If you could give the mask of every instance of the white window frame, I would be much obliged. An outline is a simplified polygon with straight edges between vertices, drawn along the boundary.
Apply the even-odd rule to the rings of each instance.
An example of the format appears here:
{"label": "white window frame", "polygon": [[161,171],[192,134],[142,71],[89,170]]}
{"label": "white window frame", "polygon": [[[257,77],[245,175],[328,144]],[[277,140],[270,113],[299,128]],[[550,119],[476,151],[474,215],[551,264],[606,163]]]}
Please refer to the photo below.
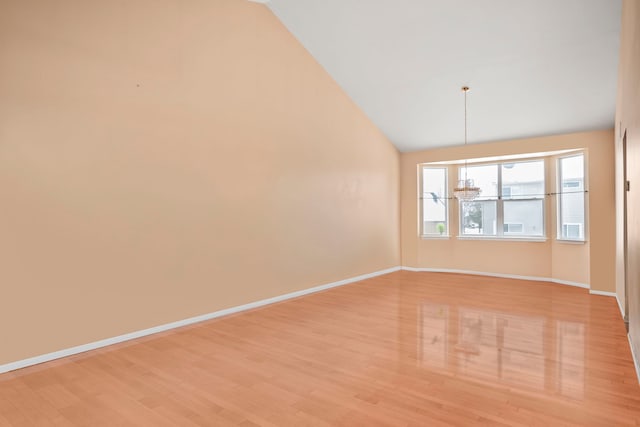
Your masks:
{"label": "white window frame", "polygon": [[[586,152],[582,151],[563,156],[559,156],[556,160],[557,181],[556,185],[557,189],[556,212],[556,228],[557,226],[556,240],[568,242],[586,242],[587,236],[587,214],[588,204],[586,188],[587,190],[587,177],[588,173]],[[583,213],[584,225],[579,223],[565,223],[571,225],[580,225],[582,229],[582,238],[572,238],[563,236],[562,209],[562,193],[564,192],[564,188],[562,180],[562,170],[561,161],[564,159],[581,156],[583,159],[583,190],[584,194],[583,201]]]}
{"label": "white window frame", "polygon": [[[420,165],[419,182],[419,233],[422,238],[450,238],[449,209],[449,187],[448,189],[449,184],[448,180],[449,168],[448,166],[438,166]],[[425,195],[423,187],[424,183],[424,169],[439,169],[444,171],[444,196],[442,199],[444,203],[445,213],[445,222],[444,220],[445,229],[443,233],[426,233],[424,229],[424,200]]]}
{"label": "white window frame", "polygon": [[[518,234],[504,233],[504,198],[502,194],[502,165],[507,164],[537,162],[541,161],[543,164],[543,176],[545,193],[547,188],[547,160],[543,157],[533,157],[514,160],[475,163],[470,167],[479,166],[486,166],[495,165],[497,168],[497,198],[485,199],[481,199],[477,201],[496,201],[496,234],[492,235],[483,235],[465,234],[463,224],[463,201],[458,201],[459,213],[458,218],[459,234],[458,239],[489,240],[516,240],[545,241],[547,238],[546,208],[547,209],[545,197],[515,198],[508,197],[506,201],[532,201],[534,200],[542,202],[542,235]],[[464,166],[458,166],[457,173],[460,180],[463,175]]]}

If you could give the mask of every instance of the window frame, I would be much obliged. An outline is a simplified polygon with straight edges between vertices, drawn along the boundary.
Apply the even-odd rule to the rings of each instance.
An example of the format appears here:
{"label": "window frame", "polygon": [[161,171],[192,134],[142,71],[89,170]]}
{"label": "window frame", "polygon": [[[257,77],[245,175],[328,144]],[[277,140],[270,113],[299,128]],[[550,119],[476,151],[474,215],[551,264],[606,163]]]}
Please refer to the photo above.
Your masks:
{"label": "window frame", "polygon": [[[504,232],[504,202],[502,173],[503,165],[508,164],[542,162],[543,167],[544,193],[547,193],[548,184],[547,175],[548,165],[546,157],[533,157],[525,158],[473,163],[470,167],[495,165],[497,168],[497,194],[496,198],[484,199],[480,199],[476,201],[492,201],[496,203],[496,234],[488,235],[483,235],[465,234],[463,225],[464,223],[463,216],[464,212],[463,205],[464,201],[458,201],[458,239],[481,240],[512,240],[543,241],[547,240],[547,205],[544,194],[540,197],[518,198],[511,195],[507,196],[506,201],[541,201],[542,209],[541,215],[542,219],[542,235],[520,234],[512,234]],[[465,165],[458,165],[457,170],[457,176],[461,180]]]}
{"label": "window frame", "polygon": [[[584,243],[587,241],[588,224],[587,217],[588,208],[587,191],[587,178],[588,172],[586,151],[580,151],[556,157],[556,189],[557,193],[556,206],[556,240],[561,242]],[[582,156],[583,164],[582,191],[583,193],[583,223],[568,222],[563,224],[562,215],[562,194],[564,194],[564,188],[562,174],[562,160]],[[563,226],[564,224],[574,225],[581,225],[583,238],[572,238],[563,236]]]}
{"label": "window frame", "polygon": [[[447,239],[450,237],[449,198],[449,165],[436,166],[434,165],[423,165],[419,165],[419,201],[419,233],[421,238],[436,239]],[[424,228],[424,198],[425,194],[424,189],[424,169],[438,169],[444,171],[444,196],[440,199],[444,201],[445,215],[445,229],[443,233],[426,233]]]}

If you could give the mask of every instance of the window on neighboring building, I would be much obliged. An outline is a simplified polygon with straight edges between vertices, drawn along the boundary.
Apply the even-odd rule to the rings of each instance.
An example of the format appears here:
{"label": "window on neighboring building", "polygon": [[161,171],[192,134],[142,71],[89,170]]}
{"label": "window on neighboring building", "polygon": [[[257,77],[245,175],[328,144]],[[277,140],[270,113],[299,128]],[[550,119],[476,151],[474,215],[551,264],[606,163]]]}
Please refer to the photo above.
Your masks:
{"label": "window on neighboring building", "polygon": [[582,230],[583,224],[578,223],[576,224],[566,223],[562,225],[562,235],[568,238],[573,239],[580,239],[583,234]]}
{"label": "window on neighboring building", "polygon": [[565,240],[572,240],[585,241],[585,209],[584,164],[584,155],[580,154],[572,156],[560,158],[558,162],[559,193],[558,198],[558,239]]}
{"label": "window on neighboring building", "polygon": [[421,234],[427,236],[444,236],[448,235],[448,210],[447,167],[422,167],[421,181],[422,189],[422,227]]}
{"label": "window on neighboring building", "polygon": [[[541,237],[545,236],[544,222],[545,173],[544,160],[534,160],[530,161],[508,162],[468,167],[467,177],[474,180],[475,185],[481,188],[480,196],[472,202],[461,202],[460,231],[462,236],[493,237]],[[462,166],[459,170],[459,177],[464,178],[465,171]]]}
{"label": "window on neighboring building", "polygon": [[522,223],[505,223],[503,229],[505,234],[519,234],[523,233],[524,229],[524,227]]}

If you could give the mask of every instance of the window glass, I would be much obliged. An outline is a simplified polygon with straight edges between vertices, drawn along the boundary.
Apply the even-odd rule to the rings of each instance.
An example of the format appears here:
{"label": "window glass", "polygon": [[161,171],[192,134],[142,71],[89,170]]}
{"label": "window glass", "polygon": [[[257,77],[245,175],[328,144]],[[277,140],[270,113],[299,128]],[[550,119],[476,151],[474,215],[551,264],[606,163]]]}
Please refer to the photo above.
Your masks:
{"label": "window glass", "polygon": [[495,236],[497,231],[497,205],[496,201],[474,201],[461,203],[462,234],[467,235],[490,236]]}
{"label": "window glass", "polygon": [[[520,235],[533,236],[544,236],[544,223],[543,219],[544,213],[544,199],[538,199],[536,200],[504,200],[504,231],[505,235],[511,235],[516,236]],[[509,227],[505,227],[509,224]]]}
{"label": "window glass", "polygon": [[[471,202],[460,202],[460,234],[467,236],[492,236],[509,238],[522,237],[545,237],[544,209],[545,205],[545,160],[527,160],[514,162],[502,162],[494,164],[472,166],[468,167],[468,177],[474,180],[474,184],[480,187],[482,192],[478,198]],[[459,167],[459,176],[464,179],[464,167]]]}
{"label": "window glass", "polygon": [[[474,179],[474,185],[480,187],[481,192],[478,198],[480,200],[495,199],[498,197],[498,168],[495,164],[493,165],[469,166],[467,170],[467,179]],[[461,167],[459,170],[459,179],[465,179],[465,168]]]}
{"label": "window glass", "polygon": [[506,163],[502,164],[502,197],[515,199],[522,198],[530,199],[531,198],[543,198],[545,193],[545,181],[544,160],[512,163]]}
{"label": "window glass", "polygon": [[559,167],[559,201],[558,206],[559,232],[558,238],[572,240],[584,240],[585,206],[584,179],[584,157],[581,153],[580,155],[562,158],[558,161]]}
{"label": "window glass", "polygon": [[422,235],[444,235],[448,234],[447,208],[448,208],[447,191],[447,168],[439,168],[423,167],[422,172],[422,215],[423,219],[422,224]]}

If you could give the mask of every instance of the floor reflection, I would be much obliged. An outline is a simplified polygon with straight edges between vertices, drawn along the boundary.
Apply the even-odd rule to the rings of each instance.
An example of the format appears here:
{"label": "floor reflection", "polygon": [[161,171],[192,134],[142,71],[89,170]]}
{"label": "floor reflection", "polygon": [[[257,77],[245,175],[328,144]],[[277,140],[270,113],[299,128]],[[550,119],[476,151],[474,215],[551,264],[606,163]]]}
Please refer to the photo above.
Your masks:
{"label": "floor reflection", "polygon": [[570,397],[581,399],[584,395],[585,349],[585,329],[584,324],[572,322],[557,321],[557,333],[558,341],[556,358],[558,363],[557,384],[557,388],[561,394]]}
{"label": "floor reflection", "polygon": [[449,311],[448,306],[431,304],[426,303],[421,306],[421,313],[419,326],[420,336],[418,352],[420,364],[440,369],[446,368],[447,363],[448,341],[449,341],[448,334]]}
{"label": "floor reflection", "polygon": [[585,345],[585,328],[583,323],[562,321],[538,316],[522,316],[481,309],[426,302],[420,305],[418,316],[418,358],[420,366],[481,381],[491,381],[514,387],[555,393],[575,399],[582,399],[584,395]]}

